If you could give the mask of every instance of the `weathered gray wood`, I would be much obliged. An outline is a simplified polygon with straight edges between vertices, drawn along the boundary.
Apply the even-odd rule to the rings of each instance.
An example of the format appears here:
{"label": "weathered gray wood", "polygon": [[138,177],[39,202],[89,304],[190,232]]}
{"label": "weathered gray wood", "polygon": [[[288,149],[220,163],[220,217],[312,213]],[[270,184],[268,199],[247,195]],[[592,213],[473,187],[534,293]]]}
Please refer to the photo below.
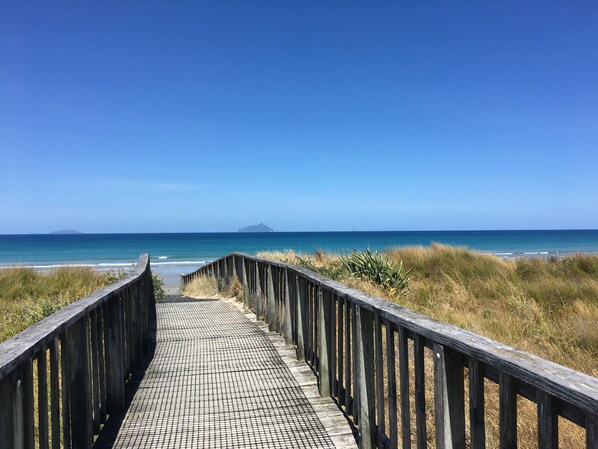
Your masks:
{"label": "weathered gray wood", "polygon": [[408,340],[405,329],[399,326],[398,331],[399,365],[400,404],[401,416],[401,424],[402,448],[411,449],[411,415],[409,397],[409,361]]}
{"label": "weathered gray wood", "polygon": [[61,369],[61,385],[62,407],[62,419],[61,417],[63,445],[65,449],[71,449],[71,429],[70,416],[71,412],[70,405],[69,377],[69,352],[67,349],[67,344],[68,336],[66,333],[61,336],[60,341]]}
{"label": "weathered gray wood", "polygon": [[283,329],[285,317],[285,300],[284,295],[285,291],[284,286],[284,270],[276,266],[274,270],[275,295],[277,315],[276,326],[276,332],[280,334],[283,333]]}
{"label": "weathered gray wood", "polygon": [[318,304],[318,326],[319,330],[318,335],[319,376],[319,386],[321,395],[327,397],[332,396],[332,384],[330,367],[331,363],[332,350],[331,343],[332,305],[332,301],[329,292],[318,289],[318,295],[319,299]]}
{"label": "weathered gray wood", "polygon": [[[100,421],[103,425],[106,421],[107,414],[106,401],[106,368],[105,355],[105,343],[104,308],[99,306],[97,310],[98,322],[98,351],[99,373],[99,383],[100,405]],[[149,338],[149,320],[148,323],[148,330],[146,338]],[[146,311],[149,315],[149,310]]]}
{"label": "weathered gray wood", "polygon": [[60,405],[59,368],[59,359],[58,355],[59,351],[59,342],[57,336],[50,346],[50,403],[51,407],[50,416],[52,427],[51,439],[52,443],[52,449],[60,449]]}
{"label": "weathered gray wood", "polygon": [[143,340],[141,337],[141,324],[139,321],[139,316],[141,309],[141,300],[139,292],[139,284],[134,284],[130,290],[131,294],[129,298],[129,309],[130,313],[129,318],[131,333],[130,343],[131,357],[129,370],[132,372],[138,369],[141,363],[141,359],[143,348],[142,344]]}
{"label": "weathered gray wood", "polygon": [[474,359],[469,359],[469,391],[470,397],[469,401],[470,419],[471,449],[485,449],[485,430],[484,397],[484,385],[483,368],[478,361]]}
{"label": "weathered gray wood", "polygon": [[247,273],[246,262],[245,258],[242,258],[242,274],[243,296],[243,303],[246,308],[249,304],[249,281],[247,277]]}
{"label": "weathered gray wood", "polygon": [[347,414],[352,416],[353,412],[352,383],[353,361],[351,348],[352,346],[351,342],[352,334],[351,313],[352,313],[350,300],[346,296],[344,299],[345,327],[345,401]]}
{"label": "weathered gray wood", "polygon": [[356,351],[358,363],[358,378],[359,426],[360,448],[365,449],[375,448],[376,444],[375,393],[374,358],[374,336],[373,332],[374,316],[370,311],[358,307],[356,311],[357,336],[356,345]]}
{"label": "weathered gray wood", "polygon": [[142,295],[141,282],[139,282],[132,286],[133,296],[133,311],[131,319],[132,319],[134,356],[133,358],[134,362],[134,369],[138,370],[141,364],[143,355],[143,339],[141,295]]}
{"label": "weathered gray wood", "polygon": [[236,256],[234,254],[230,256],[231,264],[230,262],[230,266],[231,274],[230,272],[231,282],[233,278],[238,278],[236,266],[236,259],[235,261]]}
{"label": "weathered gray wood", "polygon": [[[255,314],[243,314],[233,301],[193,301],[188,298],[171,298],[157,304],[157,348],[122,421],[110,439],[105,440],[101,434],[94,449],[156,448],[237,447],[349,448],[356,445],[338,445],[338,433],[346,435],[345,441],[353,435],[343,416],[331,401],[319,397],[313,372],[302,362],[296,360],[293,349],[285,346],[281,336],[269,331],[265,323],[255,323]],[[294,379],[292,372],[305,372],[303,379]],[[112,425],[110,419],[103,432]]]}
{"label": "weathered gray wood", "polygon": [[415,382],[415,401],[416,423],[417,449],[426,449],[427,445],[427,432],[426,425],[425,402],[425,378],[424,355],[424,338],[417,334],[414,341],[414,360]]}
{"label": "weathered gray wood", "polygon": [[48,449],[49,445],[48,407],[48,390],[47,367],[47,355],[45,350],[41,350],[43,351],[38,355],[37,360],[38,405],[38,414],[39,418],[38,423],[38,429],[39,449]]}
{"label": "weathered gray wood", "polygon": [[598,415],[588,413],[585,418],[586,436],[586,449],[598,449]]}
{"label": "weathered gray wood", "polygon": [[122,342],[124,337],[123,333],[122,312],[121,314],[122,301],[120,297],[116,297],[105,304],[104,313],[104,328],[106,343],[106,383],[107,411],[111,414],[117,413],[123,410],[125,405],[124,390],[124,358]]}
{"label": "weathered gray wood", "polygon": [[67,330],[66,350],[68,354],[69,365],[68,378],[68,385],[70,398],[72,443],[73,449],[87,449],[91,447],[92,441],[92,407],[89,344],[89,318],[85,317],[73,325]]}
{"label": "weathered gray wood", "polygon": [[376,437],[377,447],[381,447],[386,433],[385,418],[384,409],[385,411],[385,402],[383,354],[382,327],[379,317],[376,315],[374,318],[374,328],[375,366],[376,407],[376,418],[377,428]]}
{"label": "weathered gray wood", "polygon": [[122,382],[126,382],[131,371],[131,355],[132,351],[131,344],[131,330],[130,289],[124,290],[121,295],[121,321],[123,324],[123,336],[121,343],[123,353],[124,367]]}
{"label": "weathered gray wood", "polygon": [[391,449],[396,449],[398,446],[398,433],[397,410],[397,398],[396,375],[395,337],[394,325],[386,320],[384,323],[386,328],[386,353],[387,367],[388,389],[388,402],[389,424],[389,436]]}
{"label": "weathered gray wood", "polygon": [[338,299],[331,293],[326,291],[330,298],[330,323],[328,336],[328,340],[330,367],[330,385],[331,391],[330,396],[332,397],[336,396],[337,386],[337,354],[338,350],[337,341],[337,305]]}
{"label": "weathered gray wood", "polygon": [[[444,323],[433,320],[411,310],[353,289],[314,273],[302,267],[290,267],[296,272],[308,278],[317,285],[321,285],[340,295],[348,295],[353,303],[369,310],[376,311],[380,316],[425,338],[474,358],[494,369],[505,372],[513,377],[523,379],[528,383],[562,400],[565,412],[569,404],[598,415],[598,379],[583,374],[489,339]],[[289,265],[234,253],[252,260],[256,260],[282,267],[289,267]],[[570,417],[579,425],[584,425],[580,413],[569,413]]]}
{"label": "weathered gray wood", "polygon": [[283,333],[285,340],[286,345],[290,346],[293,345],[293,331],[291,311],[291,294],[289,289],[291,285],[292,279],[289,278],[289,270],[285,268],[284,271],[284,320]]}
{"label": "weathered gray wood", "polygon": [[307,359],[309,364],[314,368],[314,354],[315,350],[314,337],[314,307],[315,301],[314,286],[310,283],[306,281],[307,293],[306,297],[307,299],[307,346]]}
{"label": "weathered gray wood", "polygon": [[23,446],[18,442],[18,433],[20,429],[17,429],[18,413],[19,408],[17,403],[18,399],[18,390],[17,383],[19,382],[17,373],[12,373],[0,380],[0,411],[0,449],[18,449]]}
{"label": "weathered gray wood", "polygon": [[255,311],[258,319],[264,319],[263,300],[263,294],[261,286],[260,264],[256,262],[255,265],[255,278],[256,288],[254,300],[255,302]]}
{"label": "weathered gray wood", "polygon": [[556,409],[556,405],[554,400],[551,396],[544,392],[538,390],[537,397],[538,427],[538,445],[539,449],[558,449],[558,413]]}
{"label": "weathered gray wood", "polygon": [[274,276],[272,267],[268,265],[266,269],[267,271],[267,307],[265,315],[266,317],[266,322],[268,323],[270,331],[276,331],[278,326],[277,325],[277,320],[278,314],[277,309],[275,288],[274,281]]}
{"label": "weathered gray wood", "polygon": [[90,322],[91,326],[91,359],[92,365],[91,369],[92,379],[92,392],[93,414],[92,416],[93,432],[95,434],[99,433],[100,427],[100,411],[99,370],[99,363],[98,359],[99,353],[99,338],[97,314],[97,309],[91,312]]}
{"label": "weathered gray wood", "polygon": [[24,448],[30,449],[34,449],[34,431],[35,427],[34,416],[34,385],[33,364],[33,360],[30,359],[23,364],[22,370],[23,400],[22,398],[23,432]]}
{"label": "weathered gray wood", "polygon": [[303,280],[296,276],[295,283],[296,281],[297,303],[297,357],[302,360],[307,360],[305,343],[306,333],[306,302],[304,285]]}
{"label": "weathered gray wood", "polygon": [[359,354],[358,341],[357,310],[357,306],[353,303],[351,303],[351,346],[352,350],[351,354],[352,358],[351,363],[352,368],[353,386],[352,414],[355,425],[359,426],[360,420],[360,413],[359,409],[360,405],[359,394],[360,383],[359,376],[359,365],[358,356]]}
{"label": "weathered gray wood", "polygon": [[449,448],[465,448],[465,428],[463,359],[461,355],[434,342],[433,346],[434,358],[434,390],[435,412],[436,447],[440,449]]}
{"label": "weathered gray wood", "polygon": [[514,379],[506,373],[500,372],[499,375],[499,415],[500,437],[500,449],[511,449],[517,447],[517,398]]}
{"label": "weathered gray wood", "polygon": [[338,311],[337,316],[338,330],[337,328],[338,342],[337,351],[338,355],[337,364],[337,397],[340,405],[345,405],[344,370],[345,361],[344,360],[344,352],[345,348],[344,341],[344,298],[337,297],[337,301],[338,305],[337,310]]}

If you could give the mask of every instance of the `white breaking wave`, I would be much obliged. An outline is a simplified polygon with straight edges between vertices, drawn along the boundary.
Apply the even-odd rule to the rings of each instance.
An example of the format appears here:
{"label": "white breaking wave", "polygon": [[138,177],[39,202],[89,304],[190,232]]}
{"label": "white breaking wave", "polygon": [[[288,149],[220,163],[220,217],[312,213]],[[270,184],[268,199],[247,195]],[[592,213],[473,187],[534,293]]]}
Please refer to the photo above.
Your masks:
{"label": "white breaking wave", "polygon": [[152,262],[151,265],[154,266],[159,266],[178,265],[191,265],[204,264],[208,262],[206,261],[172,261],[168,262]]}
{"label": "white breaking wave", "polygon": [[[22,268],[45,269],[50,269],[72,267],[83,267],[107,269],[112,268],[133,267],[137,262],[101,262],[99,263],[79,263],[57,264],[47,264],[31,265],[25,264],[21,265],[17,264],[7,265],[0,265],[0,269],[7,268]],[[158,262],[151,262],[151,267],[158,266],[193,265],[202,265],[207,263],[210,261],[202,260],[196,261],[180,261]]]}

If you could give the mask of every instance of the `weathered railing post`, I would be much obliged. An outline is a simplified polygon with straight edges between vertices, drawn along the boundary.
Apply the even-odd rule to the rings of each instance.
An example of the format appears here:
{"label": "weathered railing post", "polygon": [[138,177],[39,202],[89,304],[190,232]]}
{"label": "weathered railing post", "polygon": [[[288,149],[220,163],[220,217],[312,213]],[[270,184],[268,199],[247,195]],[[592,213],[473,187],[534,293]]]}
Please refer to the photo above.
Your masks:
{"label": "weathered railing post", "polygon": [[558,415],[554,398],[546,392],[538,392],[537,397],[538,429],[538,445],[539,449],[558,449]]}
{"label": "weathered railing post", "polygon": [[236,256],[233,254],[231,257],[231,280],[233,280],[236,278],[238,278],[236,266]]}
{"label": "weathered railing post", "polygon": [[374,341],[373,326],[374,318],[373,313],[357,305],[356,310],[356,334],[357,338],[355,351],[357,358],[357,382],[359,425],[359,440],[361,449],[367,449],[374,448],[376,444],[375,399],[374,362]]}
{"label": "weathered railing post", "polygon": [[108,413],[112,414],[124,410],[125,401],[124,394],[124,355],[122,351],[122,343],[124,330],[121,311],[122,301],[119,296],[114,296],[105,303],[104,314],[104,320],[106,352],[107,377],[106,381],[107,405]]}
{"label": "weathered railing post", "polygon": [[263,308],[263,297],[262,299],[263,293],[261,287],[261,280],[259,263],[255,262],[255,277],[256,289],[255,293],[256,311],[256,315],[259,319],[263,319],[264,315]]}
{"label": "weathered railing post", "polygon": [[436,445],[437,449],[452,448],[465,448],[465,423],[464,400],[464,382],[463,359],[461,355],[450,350],[435,342],[433,346],[434,356],[434,390],[435,412]]}
{"label": "weathered railing post", "polygon": [[22,380],[18,369],[6,377],[0,380],[0,417],[0,449],[19,449],[23,448],[23,418],[22,395]]}
{"label": "weathered railing post", "polygon": [[593,413],[586,413],[586,448],[591,448],[593,449],[598,448],[598,415]]}
{"label": "weathered railing post", "polygon": [[284,272],[284,323],[283,332],[285,339],[286,345],[293,345],[293,336],[291,306],[291,297],[289,289],[291,285],[289,281],[289,269],[285,267]]}
{"label": "weathered railing post", "polygon": [[73,449],[87,449],[91,447],[92,441],[92,411],[89,343],[89,319],[87,315],[67,328],[66,349],[68,354],[69,366],[68,376],[71,413],[72,445]]}
{"label": "weathered railing post", "polygon": [[275,291],[273,279],[272,266],[268,264],[267,269],[267,309],[265,315],[268,322],[268,326],[270,331],[275,331],[277,328],[277,323],[276,323],[278,315],[275,295]]}
{"label": "weathered railing post", "polygon": [[306,360],[306,349],[305,345],[306,331],[306,297],[305,299],[306,292],[304,288],[303,283],[299,276],[295,275],[297,306],[297,351],[298,357],[302,360]]}
{"label": "weathered railing post", "polygon": [[329,291],[323,291],[321,287],[318,287],[318,345],[319,367],[319,379],[320,395],[327,397],[331,396],[332,388],[332,383],[330,373],[330,360],[332,352],[331,343],[332,303]]}
{"label": "weathered railing post", "polygon": [[515,380],[506,373],[500,372],[499,375],[499,416],[500,438],[500,449],[509,449],[517,446],[517,396],[515,388]]}
{"label": "weathered railing post", "polygon": [[469,365],[469,387],[470,405],[471,449],[485,449],[485,441],[484,396],[484,385],[483,368],[479,361],[470,358]]}
{"label": "weathered railing post", "polygon": [[241,273],[242,275],[243,295],[243,303],[246,308],[249,304],[249,283],[247,277],[247,273],[245,256],[241,258],[242,269]]}

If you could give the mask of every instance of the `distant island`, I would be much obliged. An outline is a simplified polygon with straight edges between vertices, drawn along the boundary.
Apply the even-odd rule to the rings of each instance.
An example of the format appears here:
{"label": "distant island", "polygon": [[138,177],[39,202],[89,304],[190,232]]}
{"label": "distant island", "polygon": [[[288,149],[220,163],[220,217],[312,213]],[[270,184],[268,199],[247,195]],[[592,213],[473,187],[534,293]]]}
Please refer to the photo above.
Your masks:
{"label": "distant island", "polygon": [[67,229],[62,229],[64,230],[59,230],[50,232],[49,234],[57,235],[74,234],[83,234],[83,232],[77,230]]}
{"label": "distant island", "polygon": [[258,224],[244,227],[238,230],[238,232],[273,232],[275,231],[271,228],[262,223]]}

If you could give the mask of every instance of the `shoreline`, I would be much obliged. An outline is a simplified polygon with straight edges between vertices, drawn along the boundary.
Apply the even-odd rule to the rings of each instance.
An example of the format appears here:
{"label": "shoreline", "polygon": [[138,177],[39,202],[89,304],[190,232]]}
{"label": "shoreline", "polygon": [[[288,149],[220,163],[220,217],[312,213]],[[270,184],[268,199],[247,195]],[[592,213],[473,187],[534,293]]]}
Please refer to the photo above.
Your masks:
{"label": "shoreline", "polygon": [[[197,257],[199,258],[186,257],[182,260],[171,259],[167,256],[158,256],[151,259],[152,271],[164,279],[166,289],[171,292],[175,292],[178,288],[181,274],[190,273],[218,258]],[[137,262],[118,259],[111,261],[65,261],[46,261],[29,263],[25,262],[8,264],[0,263],[0,269],[29,268],[42,272],[48,272],[62,268],[86,267],[100,272],[132,269]],[[502,251],[498,252],[484,251],[466,248],[472,252],[491,255],[503,260],[515,260],[523,258],[529,258],[548,259],[552,258],[561,259],[579,254],[598,256],[598,251],[571,251],[567,252],[559,251]],[[339,252],[332,252],[332,254],[342,254]],[[296,254],[304,254],[297,251]]]}
{"label": "shoreline", "polygon": [[[102,271],[116,270],[130,268],[137,263],[136,259],[129,260],[123,259],[109,261],[74,260],[70,261],[45,261],[0,263],[0,269],[19,268],[31,268],[37,270],[47,270],[71,267],[87,267]],[[486,251],[464,247],[468,250],[477,253],[492,255],[505,260],[521,258],[530,258],[534,257],[543,258],[555,257],[559,259],[579,254],[598,256],[598,251],[592,250],[560,251],[547,251],[543,250],[531,251]],[[150,256],[152,268],[165,269],[200,267],[230,253],[212,257],[186,257],[178,261],[176,257],[156,256]],[[282,249],[274,248],[265,251],[293,251],[297,254],[313,254],[313,252],[305,252],[286,248]],[[323,251],[330,254],[342,254],[352,250],[343,251]],[[410,246],[398,246],[378,251],[383,252],[398,248],[406,248]],[[461,247],[456,245],[445,245],[448,246]],[[429,244],[422,247],[430,247]]]}

